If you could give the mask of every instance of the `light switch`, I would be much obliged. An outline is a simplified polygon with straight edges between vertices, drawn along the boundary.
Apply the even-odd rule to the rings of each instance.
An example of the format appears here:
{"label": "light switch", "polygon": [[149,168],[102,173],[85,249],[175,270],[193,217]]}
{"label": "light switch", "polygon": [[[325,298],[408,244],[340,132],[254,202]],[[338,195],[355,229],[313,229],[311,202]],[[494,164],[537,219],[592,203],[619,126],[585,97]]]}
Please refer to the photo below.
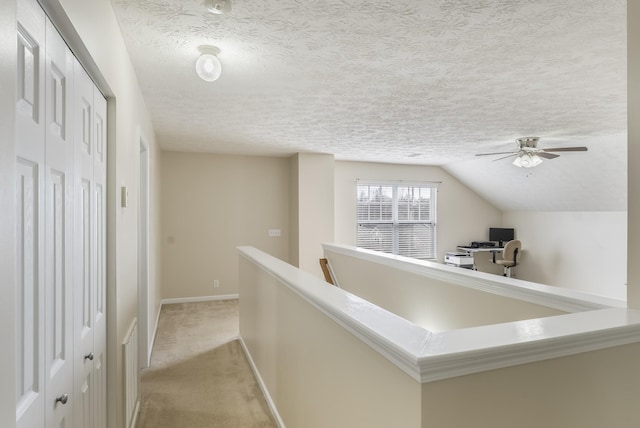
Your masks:
{"label": "light switch", "polygon": [[125,208],[128,206],[128,190],[126,186],[122,186],[121,191],[121,205],[124,209]]}

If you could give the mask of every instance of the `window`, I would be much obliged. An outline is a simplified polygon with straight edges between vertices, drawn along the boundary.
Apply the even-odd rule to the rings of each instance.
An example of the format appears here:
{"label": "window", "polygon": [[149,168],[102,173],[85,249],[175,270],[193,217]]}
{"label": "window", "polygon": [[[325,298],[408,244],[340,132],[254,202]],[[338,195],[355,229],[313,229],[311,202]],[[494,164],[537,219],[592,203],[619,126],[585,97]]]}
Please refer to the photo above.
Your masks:
{"label": "window", "polygon": [[363,248],[420,259],[436,259],[435,245],[436,239],[435,231],[436,227],[435,217],[436,209],[436,185],[431,183],[414,184],[400,183],[368,183],[358,182],[357,187],[357,246]]}

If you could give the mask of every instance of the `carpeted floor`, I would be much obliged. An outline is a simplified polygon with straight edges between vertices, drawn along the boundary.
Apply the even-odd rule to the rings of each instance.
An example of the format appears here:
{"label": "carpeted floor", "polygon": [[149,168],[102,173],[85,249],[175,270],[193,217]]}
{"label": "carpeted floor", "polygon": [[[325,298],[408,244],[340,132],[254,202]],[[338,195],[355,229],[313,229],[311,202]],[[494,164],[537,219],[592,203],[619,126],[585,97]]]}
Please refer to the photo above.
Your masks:
{"label": "carpeted floor", "polygon": [[141,406],[137,428],[191,428],[276,427],[263,395],[255,379],[238,340],[238,300],[163,305],[150,368],[143,371],[141,385]]}

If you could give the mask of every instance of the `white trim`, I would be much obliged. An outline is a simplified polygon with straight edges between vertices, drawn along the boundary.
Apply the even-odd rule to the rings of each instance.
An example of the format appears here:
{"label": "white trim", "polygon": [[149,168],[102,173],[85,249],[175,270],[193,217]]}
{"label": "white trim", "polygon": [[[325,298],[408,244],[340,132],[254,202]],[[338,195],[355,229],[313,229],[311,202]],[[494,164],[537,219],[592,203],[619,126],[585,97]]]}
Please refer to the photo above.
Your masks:
{"label": "white trim", "polygon": [[137,317],[135,317],[129,327],[124,337],[124,342],[123,340],[122,345],[125,345],[129,339],[134,329],[137,327],[138,321]]}
{"label": "white trim", "polygon": [[202,302],[206,301],[227,300],[233,300],[239,298],[239,294],[231,294],[227,295],[217,295],[205,296],[191,297],[177,298],[161,299],[161,305],[167,304],[182,303]]}
{"label": "white trim", "polygon": [[621,308],[626,308],[626,302],[610,298],[593,295],[569,289],[544,285],[514,278],[509,278],[497,275],[450,266],[435,262],[388,254],[346,245],[322,243],[325,252],[332,252],[379,264],[403,271],[420,275],[429,278],[473,289],[548,307],[571,313],[612,307]]}
{"label": "white trim", "polygon": [[252,247],[239,247],[240,257],[247,259],[350,332],[416,380],[425,383],[500,368],[550,359],[600,349],[640,342],[640,311],[618,308],[600,309],[549,317],[434,333],[422,328],[344,290],[331,286],[314,276]]}
{"label": "white trim", "polygon": [[158,308],[157,313],[157,314],[154,326],[152,332],[151,342],[150,344],[148,361],[147,362],[147,367],[150,367],[151,363],[152,356],[158,329],[161,311],[162,309],[162,304],[161,302]]}
{"label": "white trim", "polygon": [[[437,355],[422,356],[419,362],[421,382],[429,382],[469,374],[561,357],[640,342],[640,311],[629,311],[622,309],[604,309],[573,314],[480,327],[435,334],[431,339],[436,342],[441,341],[440,345],[450,349]],[[539,332],[530,335],[520,342],[516,338],[523,331],[532,330],[532,326],[540,328]],[[478,336],[486,343],[478,343]]]}
{"label": "white trim", "polygon": [[141,402],[139,398],[136,402],[134,409],[134,414],[131,423],[130,428],[135,428],[137,425],[137,420],[139,416],[140,410],[140,408]]}
{"label": "white trim", "polygon": [[150,146],[139,124],[136,128],[137,139],[139,144],[138,175],[137,180],[138,208],[138,316],[140,320],[139,327],[139,346],[142,368],[148,368],[151,357],[151,343],[153,339],[150,336],[149,306],[150,282],[150,169]]}
{"label": "white trim", "polygon": [[[141,399],[139,358],[138,354],[139,350],[139,338],[138,319],[135,318],[128,330],[122,345],[123,371],[123,383],[124,389],[123,400],[125,425],[129,428],[135,427]],[[134,400],[132,404],[130,400]]]}
{"label": "white trim", "polygon": [[437,189],[438,185],[443,183],[440,181],[433,181],[399,180],[373,179],[360,179],[356,178],[356,183],[360,185],[378,185],[382,186],[387,185],[401,185],[416,186],[433,187]]}
{"label": "white trim", "polygon": [[270,394],[257,368],[247,347],[242,338],[243,337],[238,337],[239,342],[252,370],[260,388],[262,391],[268,406],[273,417],[278,427],[282,428],[286,428],[284,423]]}

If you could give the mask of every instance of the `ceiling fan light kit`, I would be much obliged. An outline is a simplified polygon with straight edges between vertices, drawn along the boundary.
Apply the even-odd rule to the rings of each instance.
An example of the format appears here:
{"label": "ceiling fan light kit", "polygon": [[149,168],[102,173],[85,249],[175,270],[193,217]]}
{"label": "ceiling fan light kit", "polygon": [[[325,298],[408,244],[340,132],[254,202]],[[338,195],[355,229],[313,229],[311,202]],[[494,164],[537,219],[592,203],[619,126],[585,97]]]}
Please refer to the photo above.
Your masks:
{"label": "ceiling fan light kit", "polygon": [[220,77],[222,69],[221,64],[217,56],[220,51],[217,47],[211,46],[200,46],[199,49],[201,53],[196,62],[195,65],[196,72],[201,79],[207,82],[212,82],[216,80]]}
{"label": "ceiling fan light kit", "polygon": [[539,165],[543,162],[541,158],[537,155],[533,153],[524,153],[519,155],[514,159],[513,164],[518,167],[525,168],[529,168],[534,167]]}
{"label": "ceiling fan light kit", "polygon": [[513,156],[517,157],[513,160],[513,165],[524,168],[529,168],[537,166],[543,162],[542,158],[549,159],[553,159],[559,157],[559,155],[549,152],[560,152],[583,151],[588,151],[587,147],[564,147],[541,149],[536,146],[540,137],[524,137],[515,139],[519,150],[512,152],[506,152],[488,153],[476,154],[476,156],[480,156],[504,154],[508,156],[506,156],[495,160],[499,160]]}

